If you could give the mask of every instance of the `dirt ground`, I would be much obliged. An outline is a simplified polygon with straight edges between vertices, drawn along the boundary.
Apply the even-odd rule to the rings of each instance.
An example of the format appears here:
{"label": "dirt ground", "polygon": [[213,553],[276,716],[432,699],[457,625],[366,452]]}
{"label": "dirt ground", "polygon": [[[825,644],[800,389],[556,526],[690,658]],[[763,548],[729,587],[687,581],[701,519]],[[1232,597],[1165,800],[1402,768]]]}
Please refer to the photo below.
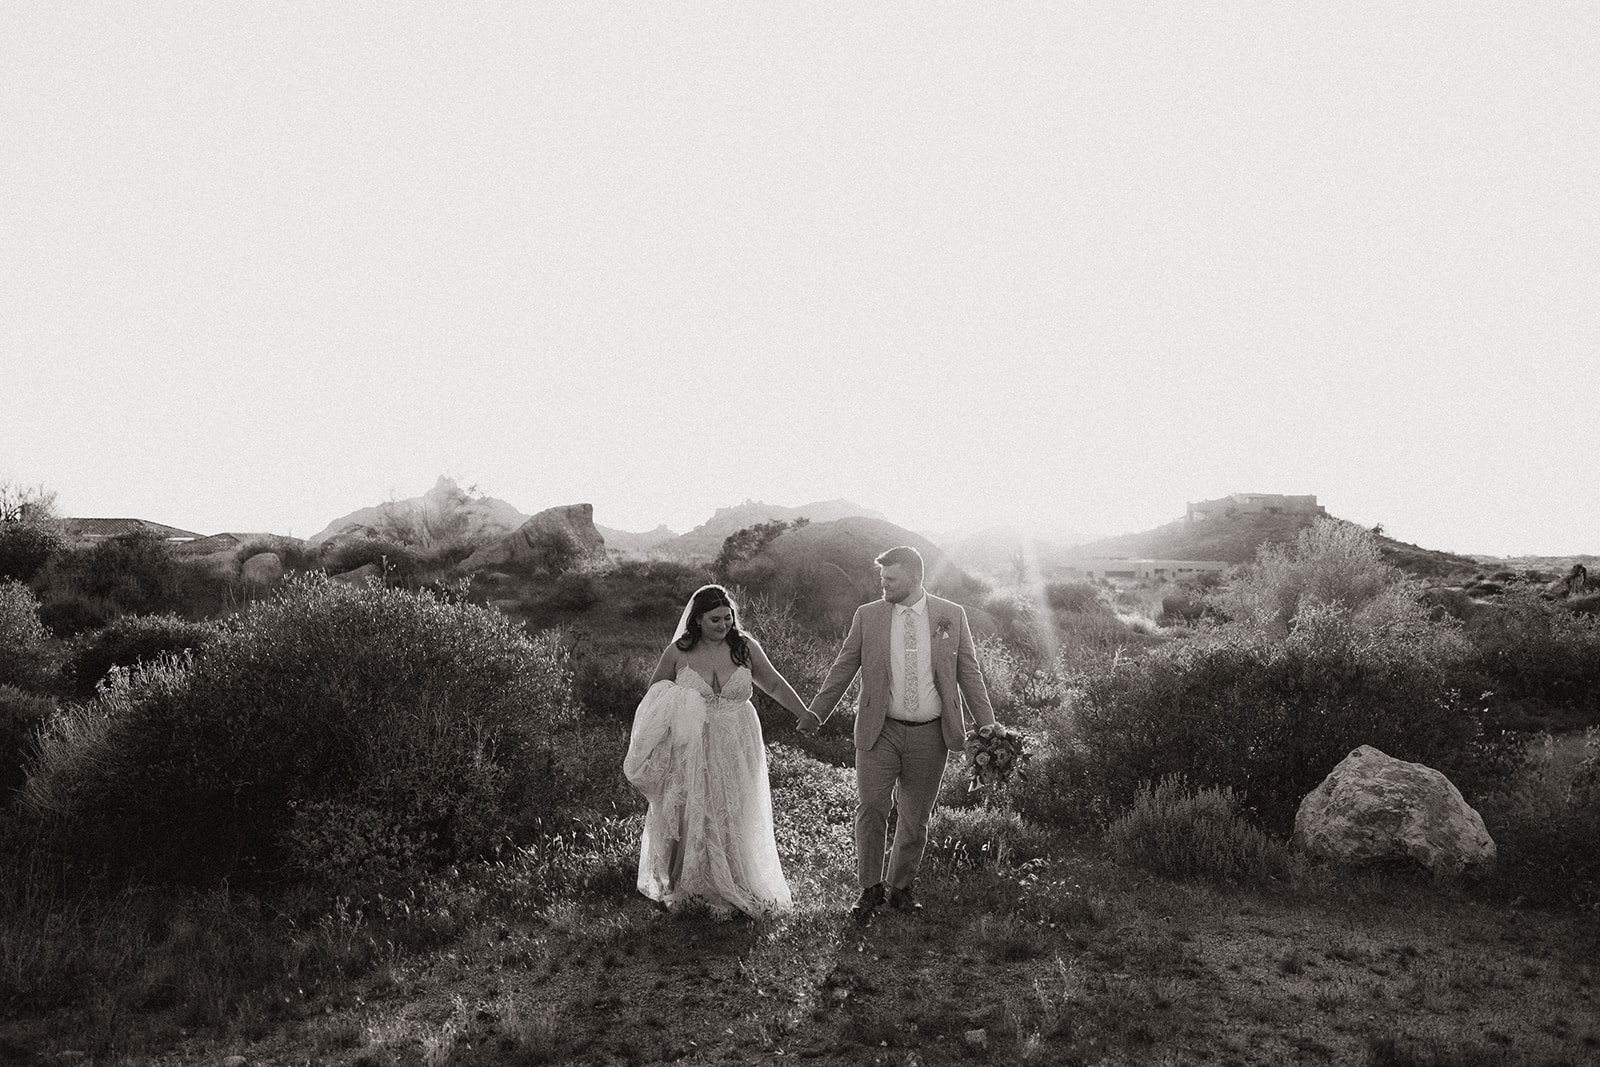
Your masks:
{"label": "dirt ground", "polygon": [[[1511,910],[1456,893],[1374,877],[1264,894],[1140,879],[1099,859],[1083,858],[1071,873],[1081,894],[1056,916],[1017,908],[1024,894],[1015,878],[982,871],[942,875],[924,888],[927,910],[916,918],[886,911],[864,930],[847,921],[850,888],[834,876],[797,885],[798,911],[775,922],[668,916],[633,894],[601,893],[550,910],[531,922],[484,929],[443,951],[392,964],[249,1038],[187,1037],[162,1054],[118,1057],[124,1063],[289,1065],[779,1063],[936,1065],[949,1063],[1148,1064],[1600,1064],[1600,1015],[1596,995],[1600,937],[1594,916]],[[88,1060],[54,1040],[32,1062],[69,1064]]]}

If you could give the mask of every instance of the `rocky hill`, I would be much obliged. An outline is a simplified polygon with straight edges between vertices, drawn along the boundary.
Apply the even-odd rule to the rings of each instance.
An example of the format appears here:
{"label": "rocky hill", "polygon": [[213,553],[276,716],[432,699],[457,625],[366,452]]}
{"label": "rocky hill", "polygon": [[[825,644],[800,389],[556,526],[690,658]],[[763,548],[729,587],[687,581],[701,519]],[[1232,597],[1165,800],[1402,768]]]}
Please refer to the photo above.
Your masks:
{"label": "rocky hill", "polygon": [[422,496],[366,507],[334,520],[306,541],[313,549],[335,538],[356,535],[390,536],[407,543],[420,544],[456,537],[473,541],[484,541],[504,536],[518,529],[529,517],[507,502],[491,497],[478,496],[460,487],[453,479],[441,475],[432,489]]}
{"label": "rocky hill", "polygon": [[788,507],[747,500],[742,504],[732,507],[719,508],[709,520],[685,534],[658,544],[656,550],[690,558],[715,559],[727,537],[739,530],[775,520],[809,519],[813,523],[825,523],[845,518],[860,517],[883,520],[882,514],[845,500],[821,501],[794,507]]}
{"label": "rocky hill", "polygon": [[[1179,520],[1142,533],[1132,533],[1081,544],[1052,555],[1051,562],[1060,563],[1068,559],[1098,557],[1220,561],[1230,563],[1251,563],[1262,545],[1290,542],[1317,518],[1311,515],[1254,513],[1214,518],[1197,522]],[[1419,577],[1442,578],[1481,571],[1482,565],[1472,558],[1397,541],[1379,534],[1380,551],[1390,564]]]}
{"label": "rocky hill", "polygon": [[843,631],[856,607],[880,596],[875,558],[886,549],[900,544],[915,547],[925,560],[927,588],[937,594],[975,609],[986,589],[953,562],[940,548],[918,534],[878,518],[851,516],[784,531],[753,558],[734,568],[729,580],[749,588],[791,597],[827,629]]}

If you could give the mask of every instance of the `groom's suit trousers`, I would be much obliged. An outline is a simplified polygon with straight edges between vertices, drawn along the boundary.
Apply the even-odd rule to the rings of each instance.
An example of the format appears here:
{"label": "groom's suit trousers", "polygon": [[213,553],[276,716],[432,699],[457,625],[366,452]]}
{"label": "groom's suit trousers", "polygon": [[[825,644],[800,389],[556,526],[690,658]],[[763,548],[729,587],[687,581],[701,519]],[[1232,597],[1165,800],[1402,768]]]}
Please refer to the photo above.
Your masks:
{"label": "groom's suit trousers", "polygon": [[[855,837],[859,885],[864,888],[883,882],[891,887],[906,888],[912,886],[926,845],[928,823],[936,801],[948,751],[937,722],[913,726],[889,718],[872,749],[857,752],[856,773],[859,800],[855,819]],[[892,808],[898,814],[894,839],[885,869],[886,823]]]}

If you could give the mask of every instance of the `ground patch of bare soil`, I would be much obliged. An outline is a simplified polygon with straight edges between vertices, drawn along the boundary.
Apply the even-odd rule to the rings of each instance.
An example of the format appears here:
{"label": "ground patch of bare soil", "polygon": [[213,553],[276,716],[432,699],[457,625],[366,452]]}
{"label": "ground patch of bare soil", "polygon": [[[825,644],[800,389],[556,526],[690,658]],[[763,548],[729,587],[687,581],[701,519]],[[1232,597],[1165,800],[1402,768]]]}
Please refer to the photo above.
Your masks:
{"label": "ground patch of bare soil", "polygon": [[[105,1061],[132,1064],[303,1064],[378,1065],[780,1063],[936,1065],[949,1063],[1146,1064],[1600,1064],[1600,1020],[1595,987],[1600,946],[1593,915],[1517,910],[1393,876],[1307,877],[1290,890],[1250,891],[1148,880],[1091,855],[1040,869],[935,871],[922,888],[927,909],[917,918],[885,910],[864,930],[847,920],[851,889],[835,871],[796,880],[798,910],[773,922],[668,915],[631,893],[595,893],[549,909],[526,921],[479,928],[439,952],[397,959],[309,1004],[294,1018],[227,1039],[188,1035],[160,1052],[119,1055]],[[86,1062],[60,1033],[33,1043],[22,1063]]]}

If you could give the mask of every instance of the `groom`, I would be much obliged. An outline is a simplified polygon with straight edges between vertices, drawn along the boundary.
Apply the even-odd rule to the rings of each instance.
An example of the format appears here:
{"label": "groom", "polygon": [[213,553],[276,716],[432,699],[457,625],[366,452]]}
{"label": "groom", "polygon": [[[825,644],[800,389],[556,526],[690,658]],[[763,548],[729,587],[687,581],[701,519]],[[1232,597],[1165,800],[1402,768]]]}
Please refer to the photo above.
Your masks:
{"label": "groom", "polygon": [[[799,728],[808,733],[816,731],[832,712],[859,671],[863,678],[854,732],[858,802],[855,824],[857,873],[862,892],[851,914],[863,926],[882,903],[913,914],[922,908],[912,891],[948,752],[964,746],[963,699],[979,726],[994,723],[993,711],[978,664],[965,612],[960,605],[927,594],[923,586],[924,560],[913,547],[895,547],[876,558],[883,599],[858,607],[840,652]],[[884,863],[887,821],[892,806],[897,814],[897,827],[886,871]]]}

